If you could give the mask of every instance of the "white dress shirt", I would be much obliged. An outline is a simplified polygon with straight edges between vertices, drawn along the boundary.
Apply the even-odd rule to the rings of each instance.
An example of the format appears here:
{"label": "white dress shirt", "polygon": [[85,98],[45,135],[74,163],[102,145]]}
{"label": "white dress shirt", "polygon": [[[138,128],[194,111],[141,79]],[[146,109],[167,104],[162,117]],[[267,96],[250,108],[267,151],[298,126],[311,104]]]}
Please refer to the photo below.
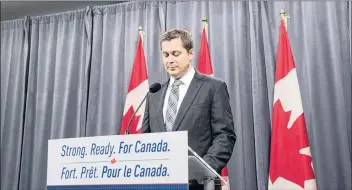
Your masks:
{"label": "white dress shirt", "polygon": [[[182,83],[181,84],[179,87],[179,98],[177,106],[177,113],[188,89],[192,80],[194,76],[195,72],[194,68],[190,68],[192,69],[186,73],[183,77],[179,79]],[[167,91],[165,97],[163,107],[163,111],[164,121],[165,123],[166,108],[167,110],[168,101],[171,89],[172,89],[172,85],[175,81],[176,80],[172,77],[170,77],[170,79]]]}

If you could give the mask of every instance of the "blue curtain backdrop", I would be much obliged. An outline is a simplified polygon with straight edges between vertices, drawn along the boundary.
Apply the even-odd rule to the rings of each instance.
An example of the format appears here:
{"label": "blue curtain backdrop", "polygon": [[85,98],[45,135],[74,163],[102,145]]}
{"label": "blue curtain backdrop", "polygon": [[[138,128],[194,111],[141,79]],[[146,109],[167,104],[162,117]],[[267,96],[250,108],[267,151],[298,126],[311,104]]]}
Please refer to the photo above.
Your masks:
{"label": "blue curtain backdrop", "polygon": [[57,14],[32,17],[17,20],[1,22],[1,189],[11,190],[20,189],[32,190],[45,189],[46,182],[47,140],[54,138],[64,138],[118,134],[130,75],[138,38],[138,27],[142,26],[145,32],[144,46],[150,83],[166,81],[168,77],[162,66],[159,39],[163,32],[176,27],[186,29],[192,33],[195,44],[196,58],[192,64],[196,67],[202,26],[202,17],[207,15],[209,22],[209,42],[215,77],[219,78],[227,82],[230,95],[237,138],[234,153],[228,165],[230,178],[231,190],[256,189],[267,189],[268,175],[271,115],[273,96],[275,65],[280,19],[279,11],[283,7],[289,15],[288,30],[298,74],[302,96],[318,189],[329,190],[352,189],[351,180],[352,157],[351,153],[352,77],[352,43],[351,39],[352,1],[330,2],[249,2],[183,1],[169,2],[132,2],[106,6],[94,6]]}

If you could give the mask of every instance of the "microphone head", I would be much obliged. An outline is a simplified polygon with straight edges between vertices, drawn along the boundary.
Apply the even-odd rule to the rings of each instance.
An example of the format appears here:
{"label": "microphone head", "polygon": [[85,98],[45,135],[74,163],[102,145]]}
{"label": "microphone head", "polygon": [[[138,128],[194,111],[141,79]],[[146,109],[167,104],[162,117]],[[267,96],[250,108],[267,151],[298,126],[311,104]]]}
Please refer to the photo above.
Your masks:
{"label": "microphone head", "polygon": [[149,92],[154,93],[158,92],[161,88],[161,84],[159,83],[156,83],[152,84],[149,88]]}

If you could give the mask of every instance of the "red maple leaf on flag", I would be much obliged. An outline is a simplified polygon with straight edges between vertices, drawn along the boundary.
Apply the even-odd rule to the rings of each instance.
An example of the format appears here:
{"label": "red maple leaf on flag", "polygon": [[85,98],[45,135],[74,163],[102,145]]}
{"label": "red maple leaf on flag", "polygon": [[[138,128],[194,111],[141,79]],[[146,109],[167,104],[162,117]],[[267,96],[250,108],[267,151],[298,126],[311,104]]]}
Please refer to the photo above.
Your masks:
{"label": "red maple leaf on flag", "polygon": [[[130,106],[128,110],[125,115],[123,115],[121,128],[122,127],[121,131],[125,131],[127,128],[128,123],[134,112],[133,106]],[[142,116],[138,115],[134,115],[136,116],[131,120],[130,127],[130,134],[135,134],[140,133],[140,129],[138,130],[137,131],[137,127],[140,117]]]}
{"label": "red maple leaf on flag", "polygon": [[303,188],[305,180],[314,179],[314,173],[311,164],[311,157],[307,155],[299,153],[299,151],[309,146],[308,138],[301,138],[302,134],[305,133],[305,121],[303,113],[299,116],[293,124],[291,128],[287,128],[289,120],[291,115],[291,111],[285,112],[283,108],[280,100],[276,100],[278,101],[274,104],[273,113],[273,128],[272,135],[273,135],[271,148],[272,150],[270,164],[270,180],[274,183],[278,177],[286,178],[285,179],[295,183]]}

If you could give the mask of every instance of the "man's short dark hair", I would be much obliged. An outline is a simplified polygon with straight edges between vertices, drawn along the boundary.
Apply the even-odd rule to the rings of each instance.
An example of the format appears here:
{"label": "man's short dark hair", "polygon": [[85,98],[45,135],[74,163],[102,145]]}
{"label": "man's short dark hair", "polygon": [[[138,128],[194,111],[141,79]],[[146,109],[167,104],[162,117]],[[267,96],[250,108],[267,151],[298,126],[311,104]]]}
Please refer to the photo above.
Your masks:
{"label": "man's short dark hair", "polygon": [[189,50],[193,49],[193,42],[191,34],[188,31],[180,29],[171,29],[162,35],[160,42],[160,47],[163,41],[170,41],[174,39],[181,38],[182,44],[183,42],[183,46],[187,51],[191,51]]}

